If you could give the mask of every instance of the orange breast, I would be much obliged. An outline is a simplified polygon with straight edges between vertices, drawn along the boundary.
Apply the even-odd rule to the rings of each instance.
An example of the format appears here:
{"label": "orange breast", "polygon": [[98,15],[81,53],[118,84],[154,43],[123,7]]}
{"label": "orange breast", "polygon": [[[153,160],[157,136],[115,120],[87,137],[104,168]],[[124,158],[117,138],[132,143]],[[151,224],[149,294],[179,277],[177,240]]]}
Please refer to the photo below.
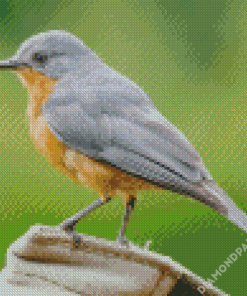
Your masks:
{"label": "orange breast", "polygon": [[65,144],[55,137],[55,136],[51,131],[44,117],[43,117],[41,108],[45,101],[49,98],[50,94],[54,89],[55,84],[57,83],[57,79],[51,79],[40,73],[29,68],[24,68],[17,71],[18,75],[21,79],[23,84],[27,87],[28,93],[30,97],[27,109],[27,114],[29,118],[30,126],[30,135],[36,147],[50,160],[52,164],[69,177],[75,182],[79,183],[75,169],[71,168],[67,168],[65,165],[64,158],[67,147]]}
{"label": "orange breast", "polygon": [[118,190],[125,194],[125,202],[128,202],[130,196],[136,196],[137,190],[142,190],[159,189],[159,188],[151,184],[137,178],[133,177],[110,165],[100,163],[83,155],[78,151],[72,149],[55,137],[42,114],[41,108],[44,102],[49,98],[50,94],[54,89],[54,86],[57,82],[57,80],[49,78],[31,69],[25,69],[17,70],[20,77],[24,85],[26,85],[30,98],[27,110],[27,114],[30,119],[30,135],[36,146],[51,162],[51,163],[75,182],[81,184],[81,180],[98,191],[102,198],[106,198],[107,195],[114,196]]}

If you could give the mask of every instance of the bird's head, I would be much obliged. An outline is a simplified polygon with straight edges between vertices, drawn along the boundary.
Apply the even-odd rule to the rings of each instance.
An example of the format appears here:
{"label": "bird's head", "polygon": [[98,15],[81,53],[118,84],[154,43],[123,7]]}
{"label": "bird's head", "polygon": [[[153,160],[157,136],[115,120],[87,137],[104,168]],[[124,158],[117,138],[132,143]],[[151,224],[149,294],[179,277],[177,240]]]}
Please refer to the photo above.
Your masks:
{"label": "bird's head", "polygon": [[79,65],[81,66],[81,62],[86,61],[96,55],[81,41],[81,40],[69,32],[58,30],[54,30],[40,33],[28,39],[21,45],[16,54],[9,59],[0,62],[0,69],[10,69],[20,71],[24,70],[28,68],[36,72],[43,74],[52,79],[59,79],[70,71],[77,70]]}

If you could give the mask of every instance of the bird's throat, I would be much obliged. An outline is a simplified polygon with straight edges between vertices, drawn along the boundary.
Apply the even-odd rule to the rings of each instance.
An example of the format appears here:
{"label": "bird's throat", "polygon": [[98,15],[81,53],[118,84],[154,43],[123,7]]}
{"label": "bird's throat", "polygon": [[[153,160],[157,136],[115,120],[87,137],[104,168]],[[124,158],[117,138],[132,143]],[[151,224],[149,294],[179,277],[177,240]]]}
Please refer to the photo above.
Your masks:
{"label": "bird's throat", "polygon": [[20,78],[23,85],[27,87],[27,89],[29,96],[29,101],[27,109],[27,114],[30,118],[30,120],[34,120],[40,115],[42,111],[41,108],[45,101],[49,98],[50,94],[54,89],[54,85],[56,84],[58,80],[56,79],[51,79],[42,73],[40,73],[30,68],[26,68],[18,70],[17,69],[17,74],[19,78]]}

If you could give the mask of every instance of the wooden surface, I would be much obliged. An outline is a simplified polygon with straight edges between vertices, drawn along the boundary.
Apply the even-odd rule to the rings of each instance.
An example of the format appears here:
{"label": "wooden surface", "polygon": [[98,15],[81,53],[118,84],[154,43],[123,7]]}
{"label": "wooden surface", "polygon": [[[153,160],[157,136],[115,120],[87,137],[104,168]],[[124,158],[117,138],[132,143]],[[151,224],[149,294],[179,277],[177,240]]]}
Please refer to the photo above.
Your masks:
{"label": "wooden surface", "polygon": [[49,295],[52,290],[52,295],[71,295],[76,294],[95,295],[182,295],[186,291],[189,296],[202,295],[197,289],[200,285],[206,289],[203,295],[226,295],[225,293],[207,283],[201,278],[168,257],[132,244],[127,248],[116,242],[81,234],[81,244],[78,248],[74,248],[72,236],[63,231],[58,227],[52,227],[40,225],[35,225],[28,232],[9,247],[7,254],[7,264],[0,277],[0,295],[7,295],[32,295]]}

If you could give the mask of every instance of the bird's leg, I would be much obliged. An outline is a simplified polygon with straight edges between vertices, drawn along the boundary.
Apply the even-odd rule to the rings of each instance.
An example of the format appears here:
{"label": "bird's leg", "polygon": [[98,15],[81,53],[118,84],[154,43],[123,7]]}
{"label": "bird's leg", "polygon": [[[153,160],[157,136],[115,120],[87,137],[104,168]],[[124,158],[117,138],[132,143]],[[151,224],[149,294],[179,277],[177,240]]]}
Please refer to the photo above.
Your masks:
{"label": "bird's leg", "polygon": [[133,211],[135,204],[136,199],[135,197],[131,197],[126,206],[126,210],[124,216],[121,226],[120,233],[119,231],[118,239],[119,243],[120,243],[125,246],[129,246],[129,242],[125,236],[125,232],[127,227],[127,225],[129,221],[132,210]]}
{"label": "bird's leg", "polygon": [[60,224],[60,226],[64,231],[69,232],[73,234],[73,239],[77,248],[80,243],[80,237],[78,233],[74,230],[75,225],[83,218],[93,211],[94,210],[98,208],[104,204],[110,201],[112,199],[109,197],[104,200],[100,199],[99,199],[95,202],[91,204],[70,218],[67,219]]}

